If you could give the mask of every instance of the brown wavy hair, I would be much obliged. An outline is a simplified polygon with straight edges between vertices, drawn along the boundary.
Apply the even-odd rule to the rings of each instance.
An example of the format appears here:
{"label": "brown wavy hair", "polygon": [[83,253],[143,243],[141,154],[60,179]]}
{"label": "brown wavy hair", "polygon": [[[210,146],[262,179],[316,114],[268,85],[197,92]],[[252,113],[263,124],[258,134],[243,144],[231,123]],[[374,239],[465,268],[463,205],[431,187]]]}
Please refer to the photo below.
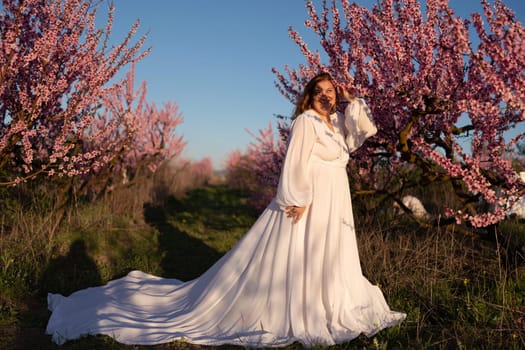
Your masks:
{"label": "brown wavy hair", "polygon": [[[301,96],[298,99],[296,103],[294,112],[291,119],[295,119],[299,115],[308,109],[311,108],[311,104],[314,93],[315,88],[317,84],[321,81],[329,81],[336,89],[336,85],[333,79],[329,73],[323,72],[313,77],[306,85]],[[334,113],[339,102],[339,94],[336,94],[336,102],[331,112]]]}

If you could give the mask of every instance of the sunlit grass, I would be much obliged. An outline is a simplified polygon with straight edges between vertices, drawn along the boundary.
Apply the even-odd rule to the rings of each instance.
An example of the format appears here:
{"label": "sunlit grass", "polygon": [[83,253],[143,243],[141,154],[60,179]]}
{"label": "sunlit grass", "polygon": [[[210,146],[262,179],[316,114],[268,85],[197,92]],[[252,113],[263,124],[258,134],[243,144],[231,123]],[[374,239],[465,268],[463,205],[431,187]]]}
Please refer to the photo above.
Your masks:
{"label": "sunlit grass", "polygon": [[[49,242],[44,241],[46,224],[41,213],[24,211],[33,221],[25,225],[42,233],[26,242],[16,238],[27,237],[20,231],[13,231],[21,237],[13,237],[3,232],[0,258],[0,349],[198,349],[207,348],[178,341],[153,347],[125,346],[105,336],[92,336],[69,342],[59,348],[43,333],[49,316],[45,296],[49,291],[68,294],[78,289],[101,284],[135,269],[161,276],[187,280],[198,276],[231,248],[256,219],[257,213],[249,209],[246,195],[220,186],[210,186],[191,191],[185,196],[166,198],[161,204],[145,203],[140,213],[113,214],[102,201],[82,204],[72,211],[54,236],[53,249],[46,251]],[[525,348],[525,274],[524,265],[513,265],[501,256],[495,243],[440,230],[422,232],[408,223],[391,223],[369,217],[358,217],[356,219],[360,252],[364,274],[374,283],[380,285],[391,308],[407,312],[407,320],[400,325],[383,331],[372,338],[361,337],[351,342],[330,347],[336,349],[518,349]],[[522,238],[523,224],[515,221],[503,224],[501,228]],[[295,344],[285,349],[301,349],[301,345]]]}

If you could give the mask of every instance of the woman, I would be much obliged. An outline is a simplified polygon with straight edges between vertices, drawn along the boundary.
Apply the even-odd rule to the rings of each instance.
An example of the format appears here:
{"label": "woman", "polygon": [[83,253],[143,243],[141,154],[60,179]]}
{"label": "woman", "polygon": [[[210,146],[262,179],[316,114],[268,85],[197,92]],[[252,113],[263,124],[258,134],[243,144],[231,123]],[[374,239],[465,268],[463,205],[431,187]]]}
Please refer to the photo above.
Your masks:
{"label": "woman", "polygon": [[282,346],[298,341],[307,347],[317,344],[327,345],[350,340],[362,334],[370,336],[382,329],[397,324],[405,318],[405,314],[390,310],[380,290],[362,275],[357,248],[348,180],[345,169],[350,153],[378,131],[370,119],[366,105],[362,99],[353,99],[346,91],[342,91],[343,97],[350,102],[343,116],[334,111],[338,100],[335,86],[330,76],[324,73],[312,78],[297,104],[276,197],[235,247],[198,278],[187,282],[156,277],[137,271],[103,286],[79,291],[68,297],[50,294],[48,300],[52,314],[46,330],[57,344],[87,334],[106,334],[125,344],[158,344],[181,338],[192,343],[209,345],[236,344],[249,347]]}

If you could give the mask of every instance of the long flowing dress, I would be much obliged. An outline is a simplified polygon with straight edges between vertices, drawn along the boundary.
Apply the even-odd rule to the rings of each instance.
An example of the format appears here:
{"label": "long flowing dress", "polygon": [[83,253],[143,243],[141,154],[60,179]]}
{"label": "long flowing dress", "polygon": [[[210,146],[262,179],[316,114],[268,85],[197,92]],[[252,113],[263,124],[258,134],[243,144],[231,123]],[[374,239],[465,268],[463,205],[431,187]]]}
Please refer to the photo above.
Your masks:
{"label": "long flowing dress", "polygon": [[[67,297],[57,294],[48,294],[48,306],[52,312],[46,331],[57,344],[89,334],[105,334],[124,344],[151,345],[182,339],[192,343],[210,345],[235,344],[250,347],[279,347],[298,341],[307,347],[319,344],[329,345],[350,340],[362,334],[370,336],[384,328],[396,325],[405,318],[405,313],[391,311],[379,288],[371,284],[362,274],[356,241],[348,179],[345,169],[350,153],[378,130],[371,121],[366,104],[361,98],[346,107],[345,114],[335,113],[331,116],[334,127],[333,132],[313,110],[306,111],[293,121],[288,147],[276,196],[249,230],[234,247],[201,276],[188,282],[162,278],[136,271],[102,286],[80,290]],[[283,210],[288,205],[307,206],[307,210],[300,221],[294,225]]]}

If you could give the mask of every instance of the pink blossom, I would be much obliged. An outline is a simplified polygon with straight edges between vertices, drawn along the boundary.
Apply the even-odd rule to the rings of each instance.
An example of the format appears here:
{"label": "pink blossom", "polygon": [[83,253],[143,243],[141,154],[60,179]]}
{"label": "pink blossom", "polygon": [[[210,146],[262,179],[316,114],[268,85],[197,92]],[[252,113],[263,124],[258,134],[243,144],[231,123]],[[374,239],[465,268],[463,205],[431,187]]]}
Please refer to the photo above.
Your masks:
{"label": "pink blossom", "polygon": [[[183,121],[182,116],[175,102],[168,102],[163,104],[162,108],[158,108],[155,103],[147,103],[146,98],[146,83],[142,82],[135,90],[135,65],[132,65],[125,78],[112,87],[103,98],[103,108],[94,117],[90,126],[85,131],[82,137],[83,152],[80,161],[93,163],[90,174],[77,168],[80,174],[86,174],[84,180],[89,191],[101,191],[112,182],[119,182],[124,175],[127,181],[132,181],[135,176],[146,171],[154,173],[161,163],[179,156],[182,152],[186,143],[181,136],[176,133],[176,129]],[[211,172],[211,159],[200,162],[200,173],[206,173]],[[89,183],[96,183],[98,187],[89,188]]]}
{"label": "pink blossom", "polygon": [[[290,37],[298,45],[307,62],[295,69],[285,65],[283,73],[274,68],[279,91],[293,103],[307,80],[321,70],[329,72],[338,84],[365,98],[370,105],[379,133],[356,153],[351,161],[352,167],[367,163],[368,175],[361,174],[363,180],[373,182],[371,187],[391,194],[403,187],[398,182],[400,177],[384,175],[385,171],[404,171],[408,165],[416,166],[424,177],[436,181],[459,181],[463,186],[457,186],[458,200],[469,201],[480,197],[490,205],[490,212],[467,213],[458,209],[447,209],[446,213],[477,227],[494,224],[506,216],[501,206],[511,197],[519,197],[525,193],[525,185],[517,180],[516,172],[506,157],[506,151],[520,139],[506,140],[504,134],[517,124],[525,122],[525,30],[512,11],[499,0],[491,4],[486,0],[481,0],[483,13],[472,14],[470,18],[462,18],[456,15],[446,0],[428,0],[423,12],[418,0],[382,0],[369,9],[354,3],[333,0],[323,1],[318,8],[309,0],[306,5],[308,14],[307,27],[318,35],[323,52],[312,52],[296,30],[290,28]],[[479,38],[479,44],[474,46],[470,31]]]}
{"label": "pink blossom", "polygon": [[43,172],[53,175],[75,176],[90,171],[94,158],[82,153],[81,141],[87,130],[94,122],[96,113],[104,96],[112,89],[110,83],[120,69],[129,63],[139,61],[148,51],[141,52],[145,37],[138,38],[135,44],[130,43],[138,27],[138,22],[133,26],[122,42],[111,48],[106,44],[112,28],[113,10],[111,6],[105,27],[97,28],[95,22],[99,3],[95,4],[87,0],[67,0],[61,1],[43,0],[30,0],[24,1],[4,0],[0,20],[2,35],[0,42],[0,131],[0,169],[5,170],[11,159],[16,165],[1,173],[0,185],[20,184],[19,175],[23,174],[25,182]]}
{"label": "pink blossom", "polygon": [[258,134],[247,131],[253,136],[254,140],[248,147],[244,154],[239,151],[235,151],[230,154],[227,164],[228,178],[229,185],[235,188],[241,188],[249,191],[251,195],[251,199],[250,203],[254,208],[259,209],[264,208],[275,194],[279,178],[280,171],[286,147],[286,142],[288,131],[284,125],[279,125],[280,136],[276,138],[272,125],[269,123],[268,128],[259,130]]}

